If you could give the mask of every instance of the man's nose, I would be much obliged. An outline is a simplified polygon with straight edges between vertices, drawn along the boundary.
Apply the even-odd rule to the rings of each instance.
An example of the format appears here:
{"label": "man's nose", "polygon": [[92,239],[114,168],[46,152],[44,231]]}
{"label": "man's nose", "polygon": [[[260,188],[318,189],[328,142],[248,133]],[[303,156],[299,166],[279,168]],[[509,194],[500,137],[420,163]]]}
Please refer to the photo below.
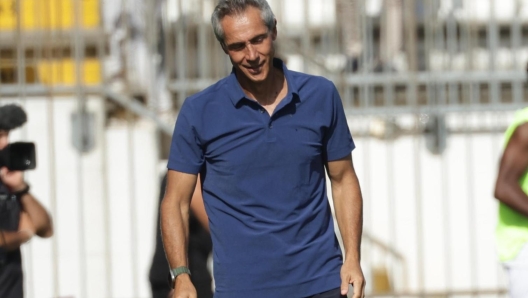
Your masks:
{"label": "man's nose", "polygon": [[257,50],[255,49],[254,45],[250,44],[248,45],[247,46],[247,60],[252,61],[257,60],[258,56]]}

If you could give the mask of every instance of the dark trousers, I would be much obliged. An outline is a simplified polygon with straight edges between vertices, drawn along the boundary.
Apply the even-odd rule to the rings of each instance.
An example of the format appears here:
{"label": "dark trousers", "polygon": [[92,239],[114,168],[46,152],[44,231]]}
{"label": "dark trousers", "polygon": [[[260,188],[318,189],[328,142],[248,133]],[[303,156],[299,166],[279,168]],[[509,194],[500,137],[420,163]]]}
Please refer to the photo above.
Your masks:
{"label": "dark trousers", "polygon": [[335,289],[317,294],[312,296],[306,297],[307,298],[347,298],[347,296],[345,295],[341,295],[341,291],[340,288],[336,288],[338,289]]}

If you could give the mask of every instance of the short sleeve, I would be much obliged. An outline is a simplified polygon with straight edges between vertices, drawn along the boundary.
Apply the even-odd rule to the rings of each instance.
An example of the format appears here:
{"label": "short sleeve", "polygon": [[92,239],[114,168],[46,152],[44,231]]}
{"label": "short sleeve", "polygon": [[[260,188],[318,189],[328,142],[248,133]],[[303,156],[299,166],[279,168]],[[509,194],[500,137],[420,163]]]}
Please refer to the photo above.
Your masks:
{"label": "short sleeve", "polygon": [[352,152],[355,148],[355,145],[350,132],[341,99],[337,90],[334,84],[332,84],[331,91],[331,95],[332,105],[331,110],[332,112],[330,125],[325,135],[324,145],[325,149],[326,161],[330,161],[337,160],[346,156]]}
{"label": "short sleeve", "polygon": [[197,115],[194,115],[188,100],[183,105],[177,119],[172,138],[168,162],[168,169],[191,174],[198,174],[204,161],[204,155],[196,130],[196,128],[191,121],[191,119],[196,119]]}

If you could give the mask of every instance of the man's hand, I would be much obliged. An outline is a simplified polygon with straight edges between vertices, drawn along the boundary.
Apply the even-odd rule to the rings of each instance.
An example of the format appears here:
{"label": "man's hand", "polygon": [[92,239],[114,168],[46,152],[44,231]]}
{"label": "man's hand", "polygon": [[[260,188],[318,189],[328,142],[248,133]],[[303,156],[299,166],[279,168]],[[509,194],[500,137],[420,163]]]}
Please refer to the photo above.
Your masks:
{"label": "man's hand", "polygon": [[354,292],[352,298],[363,298],[365,294],[364,295],[364,290],[366,282],[361,268],[359,262],[353,261],[345,261],[341,269],[341,294],[344,295],[348,294],[349,284],[353,285]]}
{"label": "man's hand", "polygon": [[11,192],[15,192],[24,189],[26,185],[25,185],[23,173],[22,171],[9,171],[6,167],[2,167],[0,170],[0,178],[2,182]]}
{"label": "man's hand", "polygon": [[187,274],[183,274],[176,277],[175,284],[175,291],[174,289],[172,298],[197,298],[197,293],[195,288],[190,279],[190,276]]}

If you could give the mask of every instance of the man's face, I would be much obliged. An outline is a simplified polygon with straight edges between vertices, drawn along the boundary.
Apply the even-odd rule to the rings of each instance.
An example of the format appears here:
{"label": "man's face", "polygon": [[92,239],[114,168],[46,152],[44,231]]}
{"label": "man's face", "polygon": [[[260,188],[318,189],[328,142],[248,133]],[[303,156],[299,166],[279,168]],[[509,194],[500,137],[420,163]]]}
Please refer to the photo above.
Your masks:
{"label": "man's face", "polygon": [[259,9],[249,6],[242,14],[227,16],[222,19],[221,24],[224,31],[224,51],[229,55],[230,59],[238,74],[242,74],[252,82],[257,83],[264,81],[268,76],[270,71],[274,54],[273,42],[276,38],[277,34],[276,27],[270,32],[261,17],[261,12]]}
{"label": "man's face", "polygon": [[0,130],[0,150],[4,149],[8,144],[8,141],[9,131],[4,130]]}

